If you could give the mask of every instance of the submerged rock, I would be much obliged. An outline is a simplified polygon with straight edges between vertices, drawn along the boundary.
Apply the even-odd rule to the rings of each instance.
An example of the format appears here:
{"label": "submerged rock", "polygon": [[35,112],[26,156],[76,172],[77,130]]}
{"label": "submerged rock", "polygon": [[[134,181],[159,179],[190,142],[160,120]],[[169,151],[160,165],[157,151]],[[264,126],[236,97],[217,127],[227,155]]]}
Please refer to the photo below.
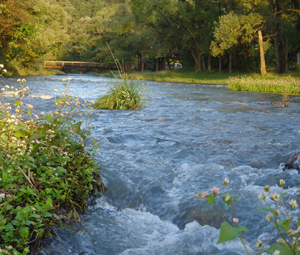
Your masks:
{"label": "submerged rock", "polygon": [[300,152],[295,152],[291,154],[288,158],[284,166],[284,170],[289,169],[294,169],[298,170],[298,174],[300,170]]}

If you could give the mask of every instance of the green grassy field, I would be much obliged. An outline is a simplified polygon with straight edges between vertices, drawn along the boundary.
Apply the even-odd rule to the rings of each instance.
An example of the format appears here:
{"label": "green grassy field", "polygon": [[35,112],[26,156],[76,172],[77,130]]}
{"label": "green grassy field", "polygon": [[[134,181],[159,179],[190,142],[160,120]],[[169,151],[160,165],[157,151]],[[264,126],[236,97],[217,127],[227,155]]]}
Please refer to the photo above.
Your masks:
{"label": "green grassy field", "polygon": [[153,72],[148,71],[140,72],[133,72],[128,76],[132,79],[146,80],[153,81],[172,82],[181,83],[204,84],[224,84],[229,85],[229,77],[240,77],[245,76],[250,77],[253,79],[262,79],[266,80],[271,79],[277,79],[281,78],[284,79],[290,77],[296,78],[300,80],[300,73],[293,72],[285,74],[279,74],[269,73],[265,76],[261,76],[260,74],[256,73],[238,73],[240,72],[233,73],[221,72],[221,73],[213,71],[211,72],[195,72],[192,70],[178,69],[176,70],[169,70]]}

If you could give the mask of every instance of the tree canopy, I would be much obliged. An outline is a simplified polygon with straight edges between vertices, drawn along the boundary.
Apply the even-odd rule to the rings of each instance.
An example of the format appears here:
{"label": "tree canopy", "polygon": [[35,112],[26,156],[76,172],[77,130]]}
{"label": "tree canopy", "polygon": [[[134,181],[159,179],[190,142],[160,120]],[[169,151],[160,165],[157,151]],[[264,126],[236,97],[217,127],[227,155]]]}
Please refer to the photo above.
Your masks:
{"label": "tree canopy", "polygon": [[135,67],[142,71],[144,62],[155,64],[150,68],[155,68],[156,59],[162,59],[168,62],[168,57],[176,52],[176,61],[182,61],[184,66],[193,66],[198,71],[226,68],[243,71],[248,70],[255,71],[265,64],[267,69],[274,69],[278,72],[285,72],[295,64],[295,57],[300,49],[300,0],[177,0],[44,0],[0,0],[0,61],[13,69],[24,68],[37,68],[39,63],[44,60],[105,61],[109,62],[113,61],[107,46],[109,44],[115,57],[129,68]]}

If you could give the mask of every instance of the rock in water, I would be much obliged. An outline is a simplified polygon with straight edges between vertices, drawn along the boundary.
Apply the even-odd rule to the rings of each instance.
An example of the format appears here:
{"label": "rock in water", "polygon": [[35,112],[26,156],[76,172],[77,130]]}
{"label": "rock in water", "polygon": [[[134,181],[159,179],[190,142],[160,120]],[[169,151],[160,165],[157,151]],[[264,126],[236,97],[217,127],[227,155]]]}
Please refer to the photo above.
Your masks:
{"label": "rock in water", "polygon": [[285,164],[285,169],[283,170],[290,169],[294,169],[298,170],[299,173],[300,169],[300,152],[295,152],[291,154],[288,158]]}

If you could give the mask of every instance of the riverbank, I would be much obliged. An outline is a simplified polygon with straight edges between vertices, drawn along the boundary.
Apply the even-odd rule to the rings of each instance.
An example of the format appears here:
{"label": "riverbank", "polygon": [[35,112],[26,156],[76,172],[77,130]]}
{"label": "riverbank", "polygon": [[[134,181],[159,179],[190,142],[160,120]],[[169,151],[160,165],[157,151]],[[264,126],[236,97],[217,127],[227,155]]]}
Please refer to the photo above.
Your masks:
{"label": "riverbank", "polygon": [[284,93],[296,95],[300,94],[300,72],[291,72],[283,74],[268,73],[265,77],[257,73],[234,73],[220,72],[222,73],[214,72],[195,72],[191,70],[178,69],[176,70],[168,70],[156,72],[151,72],[147,71],[143,72],[133,72],[128,76],[132,79],[145,80],[163,82],[186,83],[190,83],[191,85],[198,84],[221,84],[228,85],[228,89],[236,91],[242,91],[266,93],[277,93],[282,94]]}

